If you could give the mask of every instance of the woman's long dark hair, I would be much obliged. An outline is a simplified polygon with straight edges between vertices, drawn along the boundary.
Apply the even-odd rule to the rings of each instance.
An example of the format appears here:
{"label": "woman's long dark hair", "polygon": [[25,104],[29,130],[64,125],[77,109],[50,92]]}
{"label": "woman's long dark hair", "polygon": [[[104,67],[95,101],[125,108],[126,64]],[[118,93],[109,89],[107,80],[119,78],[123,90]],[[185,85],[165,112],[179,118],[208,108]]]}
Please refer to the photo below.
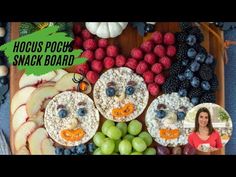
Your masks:
{"label": "woman's long dark hair", "polygon": [[195,127],[194,132],[199,132],[199,117],[200,113],[204,112],[208,114],[208,122],[207,126],[209,130],[209,135],[212,134],[212,133],[214,130],[211,119],[211,115],[209,111],[206,107],[203,107],[199,109],[196,115],[195,120]]}

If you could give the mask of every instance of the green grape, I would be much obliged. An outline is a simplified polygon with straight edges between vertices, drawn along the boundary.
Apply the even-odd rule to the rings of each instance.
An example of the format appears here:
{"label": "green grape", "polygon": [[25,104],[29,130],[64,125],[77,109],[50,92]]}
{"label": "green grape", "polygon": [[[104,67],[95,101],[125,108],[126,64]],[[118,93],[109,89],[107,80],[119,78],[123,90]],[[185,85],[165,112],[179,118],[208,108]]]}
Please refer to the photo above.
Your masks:
{"label": "green grape", "polygon": [[133,135],[128,134],[126,135],[125,135],[123,139],[128,139],[126,140],[130,141],[131,144],[134,137]]}
{"label": "green grape", "polygon": [[120,155],[118,153],[114,152],[110,155]]}
{"label": "green grape", "polygon": [[129,155],[142,155],[142,153],[140,152],[133,152]]}
{"label": "green grape", "polygon": [[139,137],[135,137],[132,141],[132,145],[134,149],[138,152],[142,152],[147,148],[146,144],[143,139]]}
{"label": "green grape", "polygon": [[114,122],[110,120],[107,120],[103,123],[102,128],[102,133],[106,135],[107,135],[107,131],[110,126],[114,126],[116,124]]}
{"label": "green grape", "polygon": [[108,138],[104,140],[104,142],[101,147],[101,151],[104,155],[108,155],[112,154],[115,148],[115,144],[114,140]]}
{"label": "green grape", "polygon": [[119,152],[119,145],[121,141],[120,139],[119,139],[115,141],[115,148],[114,152]]}
{"label": "green grape", "polygon": [[128,126],[127,125],[125,122],[120,122],[116,124],[116,128],[117,127],[121,130],[122,134],[122,137],[124,137],[127,133]]}
{"label": "green grape", "polygon": [[127,140],[122,140],[119,145],[119,151],[121,155],[129,155],[132,151],[132,147],[131,143]]}
{"label": "green grape", "polygon": [[145,141],[146,145],[149,146],[152,144],[153,140],[151,136],[148,132],[144,131],[140,133],[139,136],[141,138]]}
{"label": "green grape", "polygon": [[136,136],[137,135],[141,132],[142,128],[142,123],[137,120],[133,120],[129,123],[128,128],[128,132],[132,135]]}
{"label": "green grape", "polygon": [[93,143],[94,142],[96,146],[100,147],[103,143],[105,138],[105,136],[102,132],[98,132],[94,135],[93,139]]}
{"label": "green grape", "polygon": [[146,155],[156,155],[156,151],[155,148],[151,147],[148,147],[144,152],[143,154]]}
{"label": "green grape", "polygon": [[110,126],[107,130],[107,136],[112,139],[117,140],[121,138],[122,134],[121,130],[115,126]]}
{"label": "green grape", "polygon": [[101,152],[101,148],[97,148],[93,153],[93,155],[103,155],[102,150]]}

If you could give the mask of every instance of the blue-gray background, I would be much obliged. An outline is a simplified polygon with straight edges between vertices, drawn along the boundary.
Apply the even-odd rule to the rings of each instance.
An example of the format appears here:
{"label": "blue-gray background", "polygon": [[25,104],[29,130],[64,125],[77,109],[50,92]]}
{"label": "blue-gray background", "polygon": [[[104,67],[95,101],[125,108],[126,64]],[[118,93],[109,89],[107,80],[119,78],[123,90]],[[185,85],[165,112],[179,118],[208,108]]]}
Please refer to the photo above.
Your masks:
{"label": "blue-gray background", "polygon": [[[230,141],[227,143],[226,148],[226,154],[231,155],[236,155],[236,76],[236,45],[232,46],[228,49],[228,53],[229,61],[227,65],[225,65],[225,108],[228,112],[230,115],[232,119],[234,128],[233,130],[233,134]],[[10,106],[9,99],[9,94],[8,92],[7,97],[7,98],[4,104],[0,106],[0,128],[2,128],[9,142],[9,125],[10,127],[9,118],[9,104]],[[225,31],[225,39],[227,40],[231,40],[236,41],[236,28],[235,30]]]}

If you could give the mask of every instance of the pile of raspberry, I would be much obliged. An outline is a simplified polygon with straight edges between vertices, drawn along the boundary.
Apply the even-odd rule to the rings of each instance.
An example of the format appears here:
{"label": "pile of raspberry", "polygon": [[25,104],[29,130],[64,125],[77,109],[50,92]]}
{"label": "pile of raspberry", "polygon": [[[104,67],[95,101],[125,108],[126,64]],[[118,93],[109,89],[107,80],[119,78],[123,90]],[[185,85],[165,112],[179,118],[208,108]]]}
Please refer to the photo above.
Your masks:
{"label": "pile of raspberry", "polygon": [[143,77],[145,82],[148,87],[149,93],[154,96],[158,96],[161,90],[161,87],[165,82],[168,75],[168,71],[172,63],[176,53],[175,42],[175,35],[169,32],[164,34],[157,31],[152,34],[151,39],[145,41],[138,47],[132,49],[128,57],[122,55],[119,49],[116,45],[111,44],[105,39],[95,38],[88,30],[84,28],[79,24],[75,24],[73,30],[75,36],[74,43],[74,49],[81,49],[84,51],[80,56],[88,59],[85,64],[78,65],[76,69],[77,73],[84,75],[91,82],[89,83],[95,84],[103,70],[112,68],[117,67],[127,67],[131,69],[135,72]]}

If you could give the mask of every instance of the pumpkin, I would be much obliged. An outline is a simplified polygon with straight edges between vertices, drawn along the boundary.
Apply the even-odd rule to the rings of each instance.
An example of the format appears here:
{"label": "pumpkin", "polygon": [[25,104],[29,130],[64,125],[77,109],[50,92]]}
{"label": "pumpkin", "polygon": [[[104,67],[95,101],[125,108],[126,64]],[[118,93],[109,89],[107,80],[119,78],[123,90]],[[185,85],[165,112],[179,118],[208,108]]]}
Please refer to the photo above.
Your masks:
{"label": "pumpkin", "polygon": [[128,23],[129,22],[86,22],[85,24],[88,31],[95,35],[96,35],[101,38],[113,38],[119,36],[126,27]]}

